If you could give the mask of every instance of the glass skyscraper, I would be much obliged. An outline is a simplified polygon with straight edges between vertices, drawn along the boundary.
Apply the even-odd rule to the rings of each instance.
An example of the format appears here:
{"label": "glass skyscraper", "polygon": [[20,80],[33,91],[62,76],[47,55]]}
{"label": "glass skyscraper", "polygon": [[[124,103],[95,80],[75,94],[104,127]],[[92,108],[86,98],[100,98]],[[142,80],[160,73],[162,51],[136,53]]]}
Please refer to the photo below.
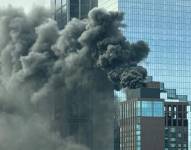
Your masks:
{"label": "glass skyscraper", "polygon": [[60,28],[63,28],[66,23],[73,18],[78,18],[82,19],[86,17],[87,17],[89,11],[93,8],[97,6],[98,1],[96,0],[51,0],[51,7],[53,14],[54,19],[57,21]]}
{"label": "glass skyscraper", "polygon": [[[98,0],[98,6],[106,8],[108,10],[118,10],[125,13],[124,22],[127,27],[122,29],[124,33],[128,40],[132,42],[136,42],[138,40],[144,40],[149,44],[151,51],[148,58],[141,64],[146,67],[150,76],[152,76],[154,81],[159,81],[164,82],[167,89],[171,89],[179,95],[188,95],[188,100],[191,101],[191,1],[189,0]],[[189,145],[191,142],[191,131],[189,126]],[[114,93],[116,96],[120,95],[119,91]],[[189,124],[191,119],[189,117]],[[188,149],[191,149],[190,145]],[[186,96],[182,96],[183,98]]]}
{"label": "glass skyscraper", "polygon": [[122,29],[124,33],[128,40],[132,42],[139,40],[144,40],[149,44],[151,51],[148,58],[142,64],[147,68],[149,76],[153,76],[153,81],[160,81],[165,83],[165,87],[171,89],[176,89],[176,93],[180,95],[188,95],[188,99],[191,100],[191,1],[187,0],[99,0],[98,7],[104,7],[109,10],[116,10],[116,9],[125,13],[124,22],[127,26],[126,28]]}

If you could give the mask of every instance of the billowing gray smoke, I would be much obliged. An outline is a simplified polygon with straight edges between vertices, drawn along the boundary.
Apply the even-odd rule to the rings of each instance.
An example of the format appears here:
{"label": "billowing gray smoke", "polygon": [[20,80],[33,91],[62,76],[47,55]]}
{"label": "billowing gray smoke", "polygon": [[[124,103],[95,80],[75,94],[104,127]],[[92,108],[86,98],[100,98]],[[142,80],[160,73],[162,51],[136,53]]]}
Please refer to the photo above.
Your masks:
{"label": "billowing gray smoke", "polygon": [[147,74],[145,69],[136,65],[148,55],[149,49],[147,45],[142,41],[131,44],[125,39],[120,30],[123,25],[121,22],[123,19],[123,14],[116,12],[108,12],[102,9],[95,9],[90,12],[87,20],[82,20],[74,19],[66,26],[64,30],[59,31],[56,22],[51,19],[48,11],[42,8],[36,8],[31,13],[26,15],[22,10],[11,8],[4,10],[0,10],[0,150],[85,150],[88,148],[92,150],[112,150],[113,127],[112,125],[113,119],[113,89],[118,90],[125,87],[136,88],[141,86]]}

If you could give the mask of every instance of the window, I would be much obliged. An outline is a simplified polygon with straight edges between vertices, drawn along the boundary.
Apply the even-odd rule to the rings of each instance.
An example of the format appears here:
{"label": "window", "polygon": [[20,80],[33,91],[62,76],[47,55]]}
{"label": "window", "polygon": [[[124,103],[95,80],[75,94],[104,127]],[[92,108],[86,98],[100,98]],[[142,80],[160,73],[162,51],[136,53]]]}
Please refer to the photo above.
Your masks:
{"label": "window", "polygon": [[174,128],[170,128],[170,132],[173,133],[175,133],[176,129]]}
{"label": "window", "polygon": [[141,130],[141,126],[140,125],[136,125],[136,130]]}
{"label": "window", "polygon": [[136,135],[140,135],[142,133],[140,131],[136,131]]}
{"label": "window", "polygon": [[170,105],[168,108],[169,111],[172,111],[172,107]]}
{"label": "window", "polygon": [[176,140],[176,138],[170,138],[171,143],[172,142],[175,142]]}
{"label": "window", "polygon": [[150,101],[142,101],[142,116],[152,116],[152,102]]}
{"label": "window", "polygon": [[141,150],[141,147],[136,147],[136,150]]}
{"label": "window", "polygon": [[173,143],[172,144],[171,142],[170,147],[175,147],[177,145]]}
{"label": "window", "polygon": [[[140,115],[146,117],[163,117],[164,115],[164,103],[159,101],[142,101],[138,103],[137,106],[137,115]],[[139,109],[140,108],[142,109]]]}
{"label": "window", "polygon": [[138,101],[136,103],[136,114],[137,116],[141,116],[141,108],[140,103],[142,102]]}
{"label": "window", "polygon": [[154,107],[153,113],[154,117],[162,117],[163,115],[163,109],[164,105],[163,107],[163,102],[153,102],[153,109]]}
{"label": "window", "polygon": [[181,138],[182,136],[182,134],[180,133],[178,133],[178,138]]}
{"label": "window", "polygon": [[140,135],[136,137],[138,138],[135,140],[140,141],[141,140],[141,136]]}

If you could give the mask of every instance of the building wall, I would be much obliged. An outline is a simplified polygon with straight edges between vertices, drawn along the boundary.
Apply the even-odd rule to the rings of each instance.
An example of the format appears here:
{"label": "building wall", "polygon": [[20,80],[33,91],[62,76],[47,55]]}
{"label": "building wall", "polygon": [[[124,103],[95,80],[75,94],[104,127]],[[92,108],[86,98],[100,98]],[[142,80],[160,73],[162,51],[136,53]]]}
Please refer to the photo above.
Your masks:
{"label": "building wall", "polygon": [[[102,73],[94,72],[89,72],[90,76],[88,80],[91,85],[91,88],[84,87],[83,85],[78,85],[78,87],[71,89],[70,94],[68,91],[67,96],[63,95],[61,100],[55,102],[55,109],[54,111],[55,115],[54,120],[55,128],[61,135],[64,138],[72,137],[75,141],[77,143],[87,146],[91,150],[113,150],[114,148],[114,103],[113,88],[111,84],[112,83],[107,80],[107,76]],[[102,84],[94,84],[99,82],[101,77],[103,79]]]}
{"label": "building wall", "polygon": [[51,4],[52,16],[57,22],[59,27],[60,28],[62,29],[68,20],[68,14],[69,16],[68,11],[68,5],[67,1],[69,0],[51,0]]}
{"label": "building wall", "polygon": [[[149,57],[141,64],[146,67],[150,76],[153,76],[154,81],[160,81],[165,83],[165,87],[171,89],[176,89],[177,95],[188,95],[188,100],[191,100],[191,82],[190,78],[191,74],[191,58],[190,60],[191,52],[191,28],[190,24],[191,20],[191,1],[187,0],[111,0],[99,0],[98,5],[99,7],[103,7],[109,10],[116,10],[116,9],[125,13],[124,23],[128,26],[122,30],[129,41],[134,42],[138,40],[142,40],[146,41],[150,45],[151,51]],[[189,144],[190,144],[189,148],[191,149],[191,117],[189,117]],[[121,99],[123,95],[118,92],[117,96]]]}
{"label": "building wall", "polygon": [[107,10],[116,11],[118,10],[118,4],[117,0],[98,0],[98,7],[101,7],[107,9]]}
{"label": "building wall", "polygon": [[188,125],[187,112],[187,108],[188,102],[166,102],[165,105],[165,150],[170,150],[179,149],[188,150]]}
{"label": "building wall", "polygon": [[74,17],[82,19],[83,18],[87,17],[88,12],[92,9],[92,8],[97,7],[98,3],[97,5],[97,0],[71,0],[69,1],[68,2],[70,7],[69,12],[70,10],[70,19]]}
{"label": "building wall", "polygon": [[[159,98],[158,94],[152,95],[154,94],[151,94],[153,90],[159,90],[154,88],[155,89],[148,88],[145,90],[147,88],[140,88],[142,89],[128,90],[128,98],[125,102],[121,102],[120,109],[120,149],[123,150],[150,150],[154,149],[159,150],[163,150],[164,144],[164,100]],[[133,93],[134,94],[129,94],[129,93]]]}
{"label": "building wall", "polygon": [[70,20],[75,17],[76,18],[82,19],[87,17],[89,11],[93,8],[98,6],[98,1],[96,0],[51,0],[51,7],[53,15],[53,18],[57,21],[60,28],[64,28],[64,25]]}
{"label": "building wall", "polygon": [[187,116],[188,120],[188,150],[191,150],[191,104],[190,102],[187,110],[188,114]]}
{"label": "building wall", "polygon": [[141,119],[141,146],[142,144],[141,150],[163,150],[164,148],[164,118],[152,118],[144,117],[142,118]]}

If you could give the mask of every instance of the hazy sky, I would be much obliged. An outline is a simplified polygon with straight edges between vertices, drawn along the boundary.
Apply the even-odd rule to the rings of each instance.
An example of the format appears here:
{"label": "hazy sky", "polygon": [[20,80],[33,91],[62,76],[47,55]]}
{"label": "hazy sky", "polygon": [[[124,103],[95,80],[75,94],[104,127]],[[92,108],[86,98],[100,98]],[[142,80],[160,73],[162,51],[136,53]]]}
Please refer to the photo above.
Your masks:
{"label": "hazy sky", "polygon": [[26,12],[28,12],[33,6],[38,5],[42,5],[46,7],[49,7],[50,5],[50,0],[0,0],[0,8],[3,8],[9,5],[10,4],[13,6],[19,7],[23,7]]}

